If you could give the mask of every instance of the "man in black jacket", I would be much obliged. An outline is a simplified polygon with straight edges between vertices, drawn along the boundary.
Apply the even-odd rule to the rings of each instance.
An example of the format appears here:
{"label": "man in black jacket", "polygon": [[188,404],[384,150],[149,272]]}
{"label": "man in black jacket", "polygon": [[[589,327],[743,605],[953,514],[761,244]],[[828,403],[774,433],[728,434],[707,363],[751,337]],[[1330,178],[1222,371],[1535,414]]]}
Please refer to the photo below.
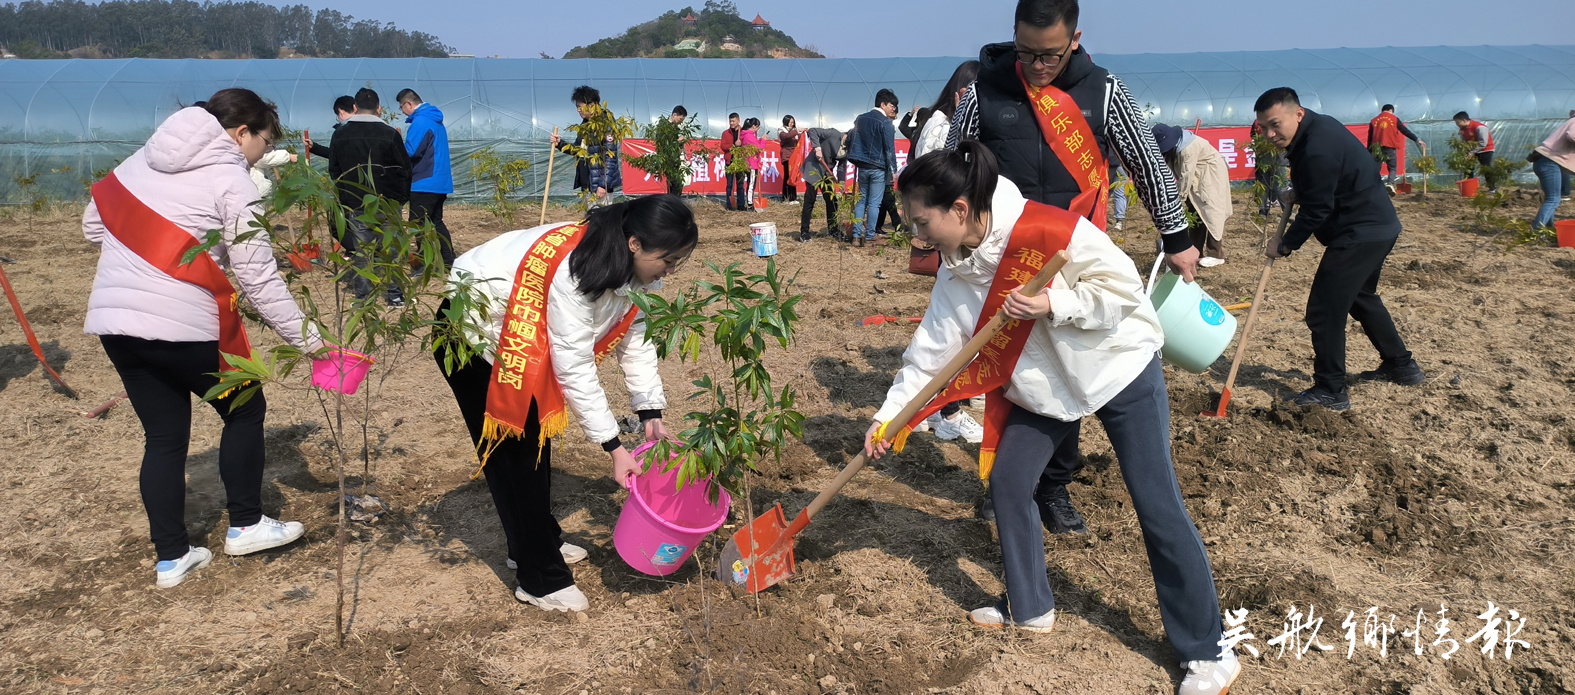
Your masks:
{"label": "man in black jacket", "polygon": [[846,163],[840,156],[845,138],[844,134],[832,128],[810,128],[805,130],[800,145],[808,148],[803,169],[806,191],[801,217],[801,226],[798,242],[811,241],[811,222],[816,202],[815,192],[819,191],[826,207],[826,234],[834,238],[839,236],[836,223],[837,205],[834,191],[845,179]]}
{"label": "man in black jacket", "polygon": [[[1080,43],[1078,0],[1019,0],[1014,14],[1014,41],[983,46],[980,52],[981,69],[977,80],[963,91],[945,146],[953,150],[961,139],[979,140],[997,156],[1001,171],[1030,200],[1066,209],[1081,192],[1082,182],[1048,145],[1023,83],[1042,89],[1049,85],[1070,96],[1088,124],[1102,156],[1122,164],[1160,230],[1163,248],[1172,267],[1188,281],[1193,279],[1200,253],[1192,244],[1175,177],[1165,163],[1142,112],[1120,79],[1097,66]],[[1044,524],[1053,533],[1087,533],[1086,524],[1071,503],[1066,489],[1078,466],[1078,437],[1075,430],[1059,447],[1041,478],[1036,494]],[[994,515],[987,498],[980,515],[987,519]],[[1104,216],[1104,195],[1099,196],[1096,215]]]}
{"label": "man in black jacket", "polygon": [[[338,128],[355,113],[355,104],[354,97],[347,95],[337,97],[333,105],[333,110],[337,120],[332,127],[332,132],[337,132]],[[311,155],[326,159],[330,157],[330,145],[323,145],[307,137],[303,139]]]}
{"label": "man in black jacket", "polygon": [[1271,259],[1288,256],[1313,236],[1327,248],[1313,280],[1305,313],[1314,348],[1314,386],[1289,400],[1298,405],[1318,405],[1341,412],[1351,407],[1346,386],[1345,357],[1346,316],[1356,319],[1383,359],[1380,368],[1360,374],[1363,379],[1391,381],[1403,385],[1418,385],[1425,379],[1376,292],[1381,270],[1401,231],[1399,219],[1379,175],[1379,166],[1365,146],[1336,119],[1301,108],[1296,91],[1282,86],[1265,92],[1254,105],[1258,121],[1270,142],[1285,149],[1291,166],[1291,202],[1301,205],[1299,214],[1284,236],[1271,239],[1265,253]]}
{"label": "man in black jacket", "polygon": [[[560,151],[577,157],[574,188],[588,193],[590,208],[608,204],[612,196],[621,186],[621,173],[618,152],[619,145],[609,134],[603,143],[586,143],[582,135],[577,134],[572,146],[562,140],[559,135],[551,135],[551,145]],[[573,89],[571,100],[582,119],[582,125],[588,122],[601,102],[599,91],[586,84]],[[586,150],[586,156],[579,156],[579,149]]]}
{"label": "man in black jacket", "polygon": [[[375,252],[375,237],[367,224],[355,218],[361,216],[364,196],[369,193],[403,204],[409,201],[412,176],[412,164],[400,133],[381,119],[380,99],[375,91],[364,87],[355,94],[356,114],[342,123],[334,134],[329,157],[329,177],[336,182],[340,204],[346,208],[347,234],[341,242],[354,256],[357,267],[366,267],[369,255]],[[371,292],[370,280],[357,276],[352,283],[357,300],[366,298]],[[389,287],[386,298],[390,306],[403,306],[402,296],[397,288]],[[405,253],[404,249],[383,249],[385,253]]]}

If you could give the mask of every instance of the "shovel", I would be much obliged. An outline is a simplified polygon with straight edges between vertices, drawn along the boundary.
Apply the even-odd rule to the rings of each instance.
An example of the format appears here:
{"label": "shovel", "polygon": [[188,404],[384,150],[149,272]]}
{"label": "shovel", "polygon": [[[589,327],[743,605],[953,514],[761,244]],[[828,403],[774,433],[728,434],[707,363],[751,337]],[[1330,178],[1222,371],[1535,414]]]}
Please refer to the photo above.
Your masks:
{"label": "shovel", "polygon": [[[787,523],[780,503],[737,531],[722,550],[716,576],[719,580],[744,586],[749,593],[758,593],[794,575],[796,571],[793,553],[794,539],[866,463],[866,456],[861,451],[791,523]],[[984,346],[999,332],[1008,319],[999,310],[907,405],[891,422],[900,426],[887,432],[892,437],[928,403],[950,383],[953,377],[967,366]],[[1040,293],[1068,261],[1066,251],[1055,253],[1024,288],[1023,294],[1031,296]]]}
{"label": "shovel", "polygon": [[863,327],[875,326],[890,323],[904,323],[917,324],[922,322],[922,317],[901,317],[885,315],[876,315],[864,319],[857,324]]}
{"label": "shovel", "polygon": [[[1200,413],[1201,418],[1227,418],[1226,409],[1231,396],[1231,389],[1237,376],[1255,321],[1275,259],[1269,258],[1265,263],[1243,330],[1217,409]],[[1291,205],[1285,205],[1275,238],[1283,237],[1291,215]]]}

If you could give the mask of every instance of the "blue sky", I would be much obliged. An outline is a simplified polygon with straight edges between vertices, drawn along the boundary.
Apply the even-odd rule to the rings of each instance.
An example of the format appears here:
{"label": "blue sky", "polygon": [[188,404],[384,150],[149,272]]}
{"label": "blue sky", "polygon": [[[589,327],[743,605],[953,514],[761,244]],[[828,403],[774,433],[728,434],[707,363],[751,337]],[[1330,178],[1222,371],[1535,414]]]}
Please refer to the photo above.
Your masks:
{"label": "blue sky", "polygon": [[[1090,50],[1106,53],[1179,52],[1292,48],[1459,45],[1575,44],[1575,0],[1436,0],[1411,4],[1365,0],[1246,1],[1242,0],[1121,0],[1083,1],[1081,26]],[[463,53],[520,58],[562,54],[573,47],[612,35],[686,3],[645,0],[596,0],[573,2],[533,0],[336,0],[325,4],[296,0],[317,8],[328,6],[359,18],[393,22],[402,29],[430,32]],[[1008,0],[909,0],[878,2],[859,0],[796,0],[770,3],[738,0],[739,12],[748,19],[758,13],[800,42],[832,57],[973,56],[981,44],[1009,38],[1013,3]]]}

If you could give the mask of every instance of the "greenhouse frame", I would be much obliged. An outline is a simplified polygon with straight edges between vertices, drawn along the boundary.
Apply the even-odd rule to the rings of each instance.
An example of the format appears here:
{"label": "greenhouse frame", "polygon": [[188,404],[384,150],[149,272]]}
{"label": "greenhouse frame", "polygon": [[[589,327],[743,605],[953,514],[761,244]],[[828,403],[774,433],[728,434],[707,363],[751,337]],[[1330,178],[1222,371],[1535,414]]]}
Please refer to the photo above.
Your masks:
{"label": "greenhouse frame", "polygon": [[[578,60],[448,59],[155,60],[3,60],[0,69],[0,203],[17,204],[27,198],[15,178],[36,176],[36,192],[58,199],[82,198],[93,172],[106,170],[138,148],[159,122],[177,110],[229,86],[247,87],[277,104],[287,128],[327,134],[334,122],[333,99],[366,86],[378,90],[388,110],[397,91],[408,86],[444,112],[451,141],[459,199],[484,197],[469,173],[468,155],[490,145],[504,156],[531,160],[525,196],[541,192],[551,131],[578,122],[568,94],[579,84],[593,85],[613,110],[645,123],[665,116],[682,103],[711,136],[725,128],[729,112],[756,117],[772,130],[790,113],[801,125],[847,128],[858,114],[871,108],[876,90],[888,87],[898,95],[902,109],[933,102],[961,58],[770,60],[677,59]],[[1097,62],[1123,78],[1153,120],[1189,126],[1242,126],[1252,123],[1252,102],[1267,88],[1290,85],[1300,93],[1305,106],[1352,124],[1365,124],[1387,102],[1438,153],[1455,132],[1450,117],[1462,109],[1492,127],[1502,156],[1517,156],[1542,139],[1575,108],[1575,46],[1483,46],[1116,55],[1096,55]],[[553,193],[568,195],[572,176],[553,180]]]}

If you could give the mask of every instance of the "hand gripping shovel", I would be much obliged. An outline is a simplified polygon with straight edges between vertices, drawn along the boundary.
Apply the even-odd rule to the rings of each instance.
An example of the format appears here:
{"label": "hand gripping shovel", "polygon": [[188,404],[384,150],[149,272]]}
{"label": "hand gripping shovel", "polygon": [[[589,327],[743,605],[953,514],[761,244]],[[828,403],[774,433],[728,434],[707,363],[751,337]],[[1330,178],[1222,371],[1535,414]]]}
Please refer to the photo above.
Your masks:
{"label": "hand gripping shovel", "polygon": [[[749,593],[759,593],[796,573],[793,553],[794,539],[865,464],[867,459],[861,451],[836,477],[791,523],[787,523],[780,503],[738,531],[728,542],[722,551],[716,575],[719,580],[745,586]],[[1003,312],[998,312],[985,327],[974,335],[958,354],[952,358],[891,422],[901,425],[912,419],[923,407],[949,384],[954,376],[966,367],[986,344],[996,335],[1007,320]],[[1022,290],[1025,295],[1039,294],[1069,260],[1064,250],[1051,258]],[[899,430],[893,429],[889,434],[894,438]]]}
{"label": "hand gripping shovel", "polygon": [[[1217,410],[1199,413],[1201,418],[1227,418],[1226,409],[1231,396],[1231,389],[1237,376],[1263,297],[1275,259],[1269,258],[1266,262],[1247,317],[1228,376],[1224,386]],[[1281,238],[1285,232],[1291,215],[1291,205],[1285,205],[1275,238]]]}

